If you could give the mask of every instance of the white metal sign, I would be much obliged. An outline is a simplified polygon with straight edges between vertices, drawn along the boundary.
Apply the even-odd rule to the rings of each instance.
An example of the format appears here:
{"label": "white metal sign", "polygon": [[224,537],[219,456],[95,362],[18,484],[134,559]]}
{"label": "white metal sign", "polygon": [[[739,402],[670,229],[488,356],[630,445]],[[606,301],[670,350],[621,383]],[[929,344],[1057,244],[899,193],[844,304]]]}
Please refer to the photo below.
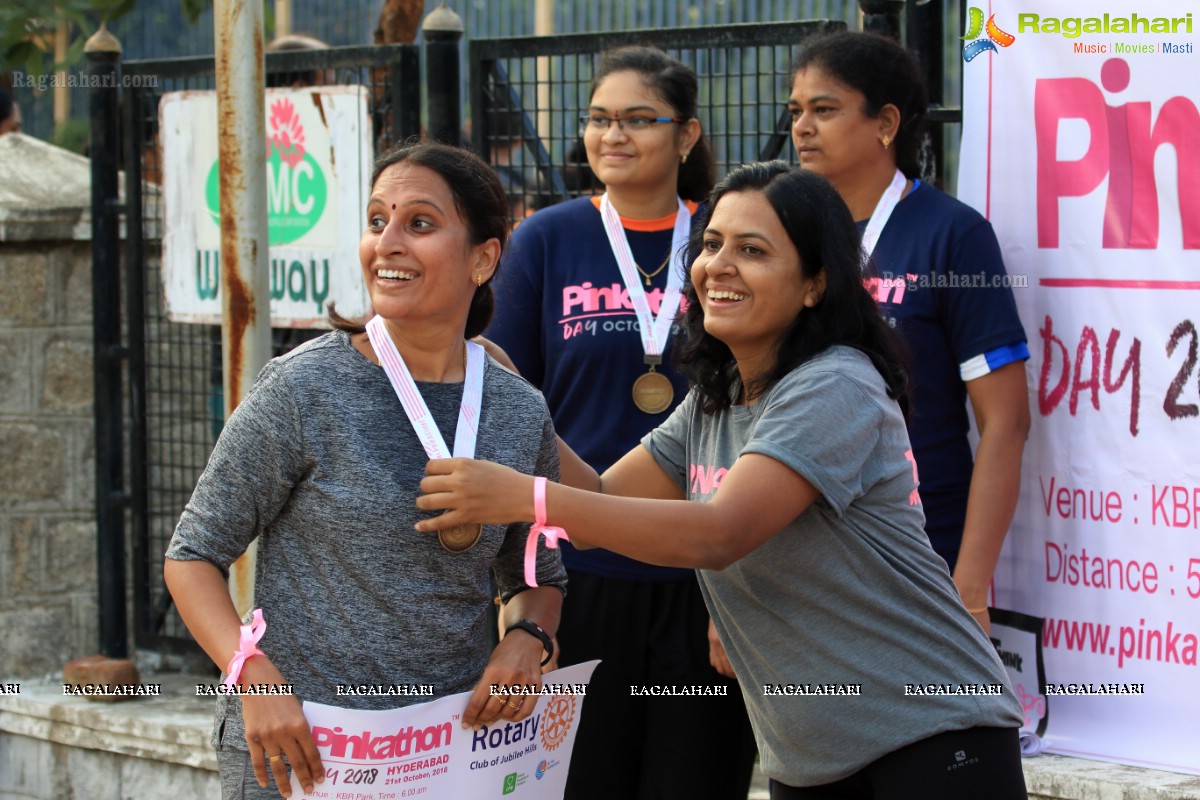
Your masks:
{"label": "white metal sign", "polygon": [[[333,86],[316,89],[267,89],[266,98],[268,215],[271,325],[277,327],[325,327],[326,305],[334,300],[340,313],[351,316],[364,313],[368,304],[357,255],[373,157],[365,87]],[[162,274],[167,317],[176,322],[221,324],[219,188],[216,93],[209,91],[187,91],[165,94],[160,105],[165,230]]]}

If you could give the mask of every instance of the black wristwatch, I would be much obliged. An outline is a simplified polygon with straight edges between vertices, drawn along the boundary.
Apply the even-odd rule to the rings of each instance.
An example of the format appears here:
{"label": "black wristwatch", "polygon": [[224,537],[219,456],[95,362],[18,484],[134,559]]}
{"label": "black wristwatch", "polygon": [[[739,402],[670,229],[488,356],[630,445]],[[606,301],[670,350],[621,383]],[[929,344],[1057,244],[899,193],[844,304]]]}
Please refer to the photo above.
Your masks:
{"label": "black wristwatch", "polygon": [[533,621],[526,619],[522,619],[506,628],[505,633],[506,635],[516,629],[522,630],[537,638],[542,642],[546,655],[540,664],[543,666],[550,662],[554,655],[554,646],[552,638],[538,625]]}

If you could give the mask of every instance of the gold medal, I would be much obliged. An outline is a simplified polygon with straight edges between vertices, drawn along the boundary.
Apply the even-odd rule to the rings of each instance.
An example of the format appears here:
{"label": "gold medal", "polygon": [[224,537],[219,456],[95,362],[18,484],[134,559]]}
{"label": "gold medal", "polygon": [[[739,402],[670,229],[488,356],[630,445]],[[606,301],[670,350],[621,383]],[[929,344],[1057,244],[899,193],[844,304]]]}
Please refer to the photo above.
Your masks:
{"label": "gold medal", "polygon": [[442,529],[437,532],[439,542],[449,553],[460,554],[469,550],[478,542],[481,537],[483,526],[479,524],[461,524],[450,528]]}
{"label": "gold medal", "polygon": [[655,371],[651,367],[650,371],[638,377],[632,386],[632,395],[635,406],[641,411],[648,414],[658,414],[669,408],[674,397],[674,388],[669,379],[664,375]]}

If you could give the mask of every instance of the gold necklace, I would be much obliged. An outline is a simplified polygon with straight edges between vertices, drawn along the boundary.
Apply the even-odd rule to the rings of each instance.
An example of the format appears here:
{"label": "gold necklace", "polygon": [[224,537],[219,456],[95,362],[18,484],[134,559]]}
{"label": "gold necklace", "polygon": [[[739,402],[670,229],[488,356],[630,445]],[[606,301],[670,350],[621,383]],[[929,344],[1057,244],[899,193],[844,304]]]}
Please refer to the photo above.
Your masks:
{"label": "gold necklace", "polygon": [[651,286],[651,279],[661,273],[670,261],[670,253],[668,253],[667,257],[658,268],[651,273],[647,273],[636,261],[635,266],[639,273],[643,276],[646,288]]}

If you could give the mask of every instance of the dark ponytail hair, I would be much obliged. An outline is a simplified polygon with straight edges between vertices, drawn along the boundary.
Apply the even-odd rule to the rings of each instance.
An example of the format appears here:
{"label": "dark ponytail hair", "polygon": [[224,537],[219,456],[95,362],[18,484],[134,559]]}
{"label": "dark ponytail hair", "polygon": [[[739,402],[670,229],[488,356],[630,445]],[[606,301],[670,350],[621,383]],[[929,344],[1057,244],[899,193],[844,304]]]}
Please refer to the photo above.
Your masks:
{"label": "dark ponytail hair", "polygon": [[[677,116],[688,119],[697,117],[698,80],[694,71],[658,48],[643,46],[628,46],[605,52],[593,77],[589,94],[589,101],[604,78],[615,72],[630,71],[637,73],[645,84],[664,102],[673,108]],[[711,191],[715,177],[715,162],[710,145],[702,130],[701,135],[688,155],[686,163],[680,164],[677,181],[677,194],[684,199],[701,202]]]}
{"label": "dark ponytail hair", "polygon": [[[447,184],[454,199],[456,209],[467,226],[469,242],[477,246],[493,238],[499,241],[502,251],[507,241],[509,210],[507,198],[499,178],[491,167],[469,150],[430,141],[407,143],[388,151],[376,161],[371,179],[372,191],[383,172],[390,167],[403,162],[428,168],[440,175]],[[491,278],[476,288],[467,318],[465,336],[471,338],[481,335],[491,321],[495,305],[492,283],[500,267],[498,260]],[[361,334],[370,315],[360,319],[348,319],[338,314],[331,302],[328,311],[331,324],[335,329]]]}
{"label": "dark ponytail hair", "polygon": [[895,105],[901,115],[894,146],[897,167],[909,178],[922,179],[921,156],[929,100],[926,87],[918,65],[912,55],[896,41],[879,34],[848,31],[839,31],[806,39],[792,69],[792,75],[811,65],[817,67],[839,82],[863,94],[865,98],[864,114],[874,119],[886,104]]}
{"label": "dark ponytail hair", "polygon": [[[906,417],[909,409],[908,385],[903,342],[884,320],[875,301],[863,285],[860,235],[843,200],[828,181],[812,172],[777,161],[746,164],[730,172],[716,186],[693,226],[687,261],[692,264],[700,254],[707,225],[722,196],[732,192],[761,192],[770,204],[799,254],[799,270],[805,278],[813,279],[825,271],[825,291],[813,308],[803,308],[778,341],[774,364],[745,389],[748,397],[761,396],[775,382],[832,346],[845,345],[865,353],[883,378],[889,396],[898,401]],[[737,376],[734,357],[726,344],[705,331],[703,310],[694,285],[689,281],[685,293],[687,308],[683,318],[684,336],[677,340],[675,360],[701,394],[703,411],[711,413],[730,407],[732,389]]]}

